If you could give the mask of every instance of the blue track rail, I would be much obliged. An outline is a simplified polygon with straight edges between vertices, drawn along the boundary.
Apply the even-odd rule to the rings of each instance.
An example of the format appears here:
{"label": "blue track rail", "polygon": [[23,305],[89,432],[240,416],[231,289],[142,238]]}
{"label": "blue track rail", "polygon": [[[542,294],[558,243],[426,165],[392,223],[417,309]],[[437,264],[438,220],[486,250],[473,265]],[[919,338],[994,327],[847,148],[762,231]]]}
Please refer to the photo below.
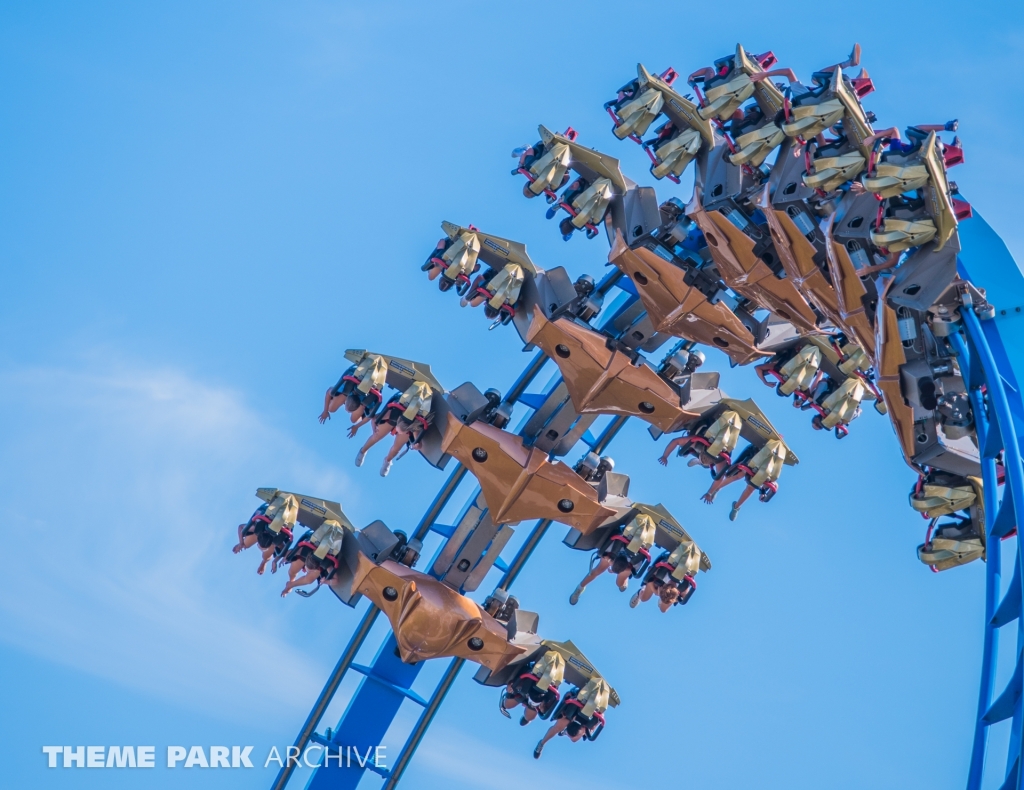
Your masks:
{"label": "blue track rail", "polygon": [[[1021,784],[1022,693],[1024,689],[1024,630],[1022,626],[1022,540],[1017,536],[1012,580],[1001,600],[1001,541],[1018,529],[1020,508],[1024,505],[1024,478],[1019,437],[1024,434],[1024,408],[1018,383],[1024,370],[1024,345],[1021,341],[1024,318],[1024,276],[1001,239],[979,215],[961,225],[960,233],[963,249],[960,259],[960,274],[980,288],[986,288],[996,316],[982,320],[972,308],[961,309],[966,339],[956,338],[962,371],[969,387],[981,451],[985,499],[987,542],[986,593],[983,653],[977,717],[967,784],[968,790],[980,790],[986,775],[988,727],[1009,718],[1011,722],[1010,742],[1002,774],[1001,790],[1019,790]],[[1005,688],[992,700],[998,659],[997,649],[999,629],[1013,622],[1017,622],[1017,640],[1014,669]],[[997,458],[1003,459],[1004,483],[1000,499]]]}

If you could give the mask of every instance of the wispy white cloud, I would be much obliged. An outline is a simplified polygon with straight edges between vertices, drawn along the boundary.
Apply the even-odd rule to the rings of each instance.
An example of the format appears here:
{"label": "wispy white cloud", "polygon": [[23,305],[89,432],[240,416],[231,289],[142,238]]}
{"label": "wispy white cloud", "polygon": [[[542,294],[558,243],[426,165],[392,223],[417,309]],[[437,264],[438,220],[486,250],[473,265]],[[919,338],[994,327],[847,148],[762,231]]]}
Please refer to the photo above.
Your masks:
{"label": "wispy white cloud", "polygon": [[[187,705],[244,719],[269,704],[297,711],[316,695],[327,667],[302,650],[298,632],[335,600],[312,600],[305,606],[265,607],[269,586],[276,591],[282,581],[255,577],[253,551],[236,558],[229,553],[235,526],[257,502],[251,495],[256,485],[302,483],[305,490],[342,498],[349,488],[344,476],[262,419],[237,391],[205,384],[176,371],[112,364],[102,369],[38,368],[5,370],[0,398],[0,476],[5,482],[6,567],[0,578],[0,605],[5,623],[0,638],[51,660]],[[288,688],[275,682],[253,695],[254,666],[284,669],[291,678]]]}
{"label": "wispy white cloud", "polygon": [[[620,780],[611,780],[606,784],[589,771],[567,770],[552,767],[550,751],[562,749],[583,750],[586,757],[594,757],[593,747],[586,743],[570,744],[566,738],[557,738],[548,744],[545,754],[539,762],[532,757],[532,752],[510,754],[508,749],[472,736],[460,730],[435,725],[431,730],[429,747],[417,751],[415,769],[435,775],[444,781],[444,787],[455,790],[465,787],[474,790],[515,790],[531,784],[558,787],[562,790],[599,790],[623,787]],[[538,739],[546,729],[546,723],[540,722],[541,726],[534,725]],[[482,769],[482,766],[498,767],[497,771]]]}

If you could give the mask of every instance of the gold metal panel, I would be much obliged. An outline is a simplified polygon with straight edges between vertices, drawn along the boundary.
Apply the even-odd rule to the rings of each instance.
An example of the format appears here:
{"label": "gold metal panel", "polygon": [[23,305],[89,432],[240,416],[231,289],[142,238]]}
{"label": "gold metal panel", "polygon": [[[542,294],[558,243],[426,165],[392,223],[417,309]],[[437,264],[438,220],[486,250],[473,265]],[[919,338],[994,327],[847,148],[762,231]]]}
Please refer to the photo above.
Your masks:
{"label": "gold metal panel", "polygon": [[[581,686],[594,677],[599,677],[608,681],[593,665],[576,645],[570,640],[559,642],[551,640],[542,640],[541,644],[549,650],[554,650],[564,658],[567,666],[567,675],[571,672],[582,676],[584,682],[579,684]],[[621,701],[616,691],[609,685],[610,690],[609,701],[609,707],[617,707]]]}
{"label": "gold metal panel", "polygon": [[[388,362],[388,373],[393,373],[412,381],[422,381],[426,383],[433,389],[439,393],[445,392],[444,388],[434,376],[429,364],[422,363],[359,349],[347,349],[344,354],[346,359],[355,363],[359,362],[365,354],[370,353],[383,357]],[[400,389],[405,389],[405,387],[396,387]]]}
{"label": "gold metal panel", "polygon": [[[643,503],[635,502],[634,508],[643,514],[649,517],[665,532],[670,533],[672,541],[665,541],[671,545],[656,544],[663,548],[671,551],[682,541],[687,541],[696,545],[694,540],[685,529],[663,504],[648,505]],[[712,566],[709,558],[705,552],[698,547],[701,556],[700,563],[700,571],[709,572]]]}
{"label": "gold metal panel", "polygon": [[616,511],[599,504],[597,491],[561,461],[551,462],[546,453],[534,447],[526,448],[521,438],[480,421],[466,426],[450,413],[442,437],[442,450],[459,460],[478,480],[494,524],[513,524],[525,520],[548,519],[565,524],[587,534],[615,516]]}
{"label": "gold metal panel", "polygon": [[884,292],[880,294],[877,307],[876,328],[877,332],[874,362],[877,376],[876,383],[883,396],[884,403],[907,462],[916,469],[912,461],[915,449],[915,437],[913,408],[906,403],[902,393],[900,381],[900,367],[907,362],[899,335],[896,312],[886,304],[886,296],[893,281],[891,279]]}
{"label": "gold metal panel", "polygon": [[772,234],[773,240],[784,269],[794,285],[815,308],[834,324],[838,325],[840,320],[837,295],[814,260],[815,248],[799,230],[785,211],[774,210],[770,205],[763,205],[768,202],[767,187],[762,207]]}
{"label": "gold metal panel", "polygon": [[[513,645],[508,642],[507,629],[487,613],[476,603],[429,576],[389,560],[378,566],[361,554],[354,588],[372,601],[387,617],[394,632],[402,660],[411,663],[433,658],[458,657],[481,664],[494,671],[500,670],[524,654],[529,648]],[[480,639],[483,646],[478,650],[470,649],[470,639]],[[386,596],[385,588],[391,588]]]}
{"label": "gold metal panel", "polygon": [[655,330],[720,349],[739,365],[747,364],[766,355],[757,349],[753,337],[737,316],[723,303],[711,304],[702,292],[686,283],[684,271],[646,248],[630,249],[618,233],[609,256],[610,261],[633,281]]}
{"label": "gold metal panel", "polygon": [[665,433],[677,431],[700,414],[688,411],[680,405],[678,393],[648,365],[634,366],[626,354],[608,349],[605,337],[586,327],[563,318],[550,322],[539,310],[535,310],[526,340],[543,350],[558,366],[577,412],[634,416],[655,426]]}
{"label": "gold metal panel", "polygon": [[840,322],[839,327],[858,345],[865,351],[874,364],[876,341],[876,334],[864,302],[867,292],[844,245],[835,243],[832,233],[834,215],[829,218],[825,232],[826,240],[826,255],[832,280],[835,287]]}
{"label": "gold metal panel", "polygon": [[784,461],[786,465],[799,465],[799,459],[767,417],[753,399],[740,400],[729,398],[723,398],[721,402],[723,407],[737,412],[742,421],[741,436],[748,441],[760,448],[765,446],[769,441],[776,440],[781,441],[786,450],[786,456]]}
{"label": "gold metal panel", "polygon": [[865,158],[869,157],[871,152],[871,146],[865,144],[866,139],[873,134],[873,130],[862,107],[858,98],[847,86],[843,79],[842,69],[836,67],[833,73],[829,91],[844,105],[843,131],[858,148]]}
{"label": "gold metal panel", "polygon": [[688,212],[703,232],[711,253],[726,284],[736,292],[794,325],[801,333],[815,331],[817,318],[810,306],[790,280],[777,278],[769,267],[753,252],[755,243],[718,210],[705,211],[695,200]]}
{"label": "gold metal panel", "polygon": [[[784,99],[782,92],[769,78],[755,83],[754,92],[755,100],[767,119],[772,119],[783,109]],[[760,64],[748,57],[742,45],[737,44],[736,51],[736,64],[743,72],[750,76],[764,71]]]}

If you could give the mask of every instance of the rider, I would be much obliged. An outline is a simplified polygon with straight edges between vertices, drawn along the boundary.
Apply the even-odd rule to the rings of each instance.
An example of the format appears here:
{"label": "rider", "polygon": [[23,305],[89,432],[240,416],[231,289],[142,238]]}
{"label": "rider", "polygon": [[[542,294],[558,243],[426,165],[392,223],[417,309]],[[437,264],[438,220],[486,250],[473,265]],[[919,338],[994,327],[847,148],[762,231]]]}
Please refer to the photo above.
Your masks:
{"label": "rider", "polygon": [[836,435],[842,437],[847,431],[846,426],[861,414],[860,404],[864,397],[870,392],[866,382],[858,376],[850,376],[844,383],[822,400],[821,404],[824,414],[815,415],[812,421],[812,426],[817,430],[836,430]]}
{"label": "rider", "polygon": [[538,660],[525,668],[518,678],[509,682],[502,697],[501,706],[502,714],[510,718],[507,711],[522,703],[524,711],[519,724],[524,727],[539,715],[543,720],[547,718],[559,702],[558,686],[562,681],[565,668],[565,661],[561,654],[553,650],[549,650]]}
{"label": "rider", "polygon": [[323,424],[344,402],[346,411],[350,413],[353,424],[365,416],[373,414],[382,401],[381,393],[384,386],[389,363],[379,354],[365,353],[358,364],[349,368],[334,387],[330,388],[325,395],[324,409],[318,420]]}
{"label": "rider", "polygon": [[496,271],[491,269],[474,282],[469,294],[461,299],[461,305],[475,307],[483,304],[486,317],[490,319],[501,319],[502,323],[507,323],[515,314],[514,306],[518,300],[525,277],[525,270],[518,264],[510,263]]}
{"label": "rider", "polygon": [[616,574],[619,591],[626,592],[629,578],[638,574],[645,563],[650,563],[650,547],[654,544],[656,533],[656,525],[651,517],[640,512],[622,530],[618,531],[607,540],[602,550],[599,561],[572,593],[569,600],[571,605],[575,605],[588,584],[606,571]]}
{"label": "rider", "polygon": [[[532,146],[517,148],[512,155],[519,158],[518,168],[512,171],[513,176],[521,173],[527,176],[528,182],[523,189],[523,194],[530,199],[546,192],[552,194],[566,184],[569,178],[569,167],[571,160],[571,150],[568,144],[556,138],[547,144],[540,140]],[[569,129],[564,136],[570,141],[576,140],[576,131]]]}
{"label": "rider", "polygon": [[557,735],[567,734],[573,743],[584,737],[591,741],[595,740],[605,724],[604,713],[608,706],[611,690],[606,681],[599,677],[593,677],[581,689],[568,692],[557,710],[554,722],[534,750],[534,757],[539,758],[546,743]]}
{"label": "rider", "polygon": [[677,449],[680,456],[690,454],[695,456],[687,465],[692,466],[699,464],[712,470],[712,476],[717,478],[732,462],[731,456],[739,439],[742,426],[742,419],[738,413],[732,410],[726,410],[709,426],[704,430],[687,436],[674,439],[668,444],[658,461],[662,466],[667,466],[670,454]]}
{"label": "rider", "polygon": [[238,532],[239,542],[233,549],[233,553],[238,553],[257,543],[262,550],[262,560],[256,573],[263,575],[267,563],[274,556],[282,556],[287,550],[292,540],[294,527],[298,514],[298,503],[294,495],[280,493],[269,503],[265,503],[256,510],[247,524],[239,525]]}
{"label": "rider", "polygon": [[388,452],[381,468],[381,476],[387,476],[396,457],[404,445],[409,445],[411,449],[418,449],[417,443],[422,434],[430,425],[432,418],[432,388],[425,382],[417,380],[400,395],[393,396],[378,415],[365,417],[349,429],[349,438],[353,438],[364,424],[373,420],[373,432],[358,452],[355,461],[357,467],[362,465],[367,451],[391,433],[395,436],[394,444]]}
{"label": "rider", "polygon": [[714,481],[708,491],[702,498],[705,503],[711,504],[719,490],[740,479],[745,479],[746,487],[737,501],[733,503],[729,518],[735,520],[742,505],[756,489],[760,492],[760,500],[766,502],[777,492],[776,482],[781,472],[787,453],[784,443],[778,439],[770,439],[765,445],[755,452],[755,446],[751,445],[746,448],[737,461],[723,474]]}
{"label": "rider", "polygon": [[457,290],[461,293],[470,284],[469,276],[479,268],[478,257],[481,247],[479,236],[475,230],[464,230],[454,241],[446,237],[441,240],[434,252],[421,269],[427,271],[429,280],[434,280],[440,275],[438,284],[441,291],[447,291],[454,285],[459,286]]}
{"label": "rider", "polygon": [[[345,531],[342,525],[334,519],[328,519],[315,531],[307,532],[295,547],[288,552],[285,559],[289,564],[288,574],[289,579],[281,594],[283,598],[294,588],[310,584],[314,582],[322,583],[330,580],[338,569],[339,563],[338,556],[341,550]],[[296,579],[298,572],[305,568],[305,573]]]}
{"label": "rider", "polygon": [[[822,356],[820,348],[812,343],[808,343],[798,350],[778,354],[767,361],[755,367],[755,372],[759,379],[768,386],[774,386],[780,396],[787,397],[798,391],[808,391],[815,382],[820,369]],[[769,381],[767,374],[774,374],[776,382]]]}
{"label": "rider", "polygon": [[661,612],[666,613],[674,604],[685,605],[696,590],[695,578],[700,566],[701,554],[695,543],[689,542],[682,542],[671,552],[664,552],[647,571],[641,589],[630,599],[630,607],[635,608],[639,603],[649,601],[656,593],[660,599],[658,605]]}

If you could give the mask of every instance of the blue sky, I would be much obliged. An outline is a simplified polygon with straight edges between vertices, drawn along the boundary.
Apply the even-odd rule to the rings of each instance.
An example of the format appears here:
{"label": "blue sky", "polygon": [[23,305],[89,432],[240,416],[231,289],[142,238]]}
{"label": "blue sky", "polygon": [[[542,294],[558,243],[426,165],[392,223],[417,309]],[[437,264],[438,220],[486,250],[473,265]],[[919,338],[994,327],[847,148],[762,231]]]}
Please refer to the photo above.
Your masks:
{"label": "blue sky", "polygon": [[[536,125],[577,128],[581,141],[619,157],[634,180],[650,181],[641,149],[613,138],[602,104],[644,64],[687,73],[743,44],[803,73],[844,58],[857,40],[878,90],[866,103],[884,125],[960,120],[967,161],[952,176],[1021,260],[1024,230],[1018,218],[1021,102],[1005,85],[1024,55],[1024,11],[1004,3],[921,3],[784,13],[767,4],[736,2],[718,19],[698,4],[513,6],[461,3],[325,3],[4,3],[0,11],[0,436],[7,560],[0,575],[0,660],[4,669],[0,757],[12,787],[268,787],[274,771],[47,771],[42,744],[255,745],[254,755],[290,743],[359,616],[329,597],[279,599],[280,579],[255,576],[256,557],[231,555],[235,526],[253,510],[255,487],[272,485],[340,500],[357,524],[381,518],[394,528],[412,528],[444,476],[411,456],[382,481],[373,462],[357,470],[340,421],[318,425],[323,391],[340,374],[345,347],[368,347],[431,363],[442,383],[507,387],[527,360],[512,330],[488,332],[482,314],[460,310],[418,271],[445,218],[527,243],[538,265],[600,274],[608,251],[601,240],[564,243],[510,174],[510,149],[536,139]],[[516,586],[525,607],[539,611],[544,635],[576,641],[615,684],[624,700],[597,745],[553,743],[538,764],[529,755],[540,733],[499,717],[494,692],[461,677],[406,777],[409,788],[506,788],[539,781],[595,789],[636,785],[639,770],[675,773],[699,787],[958,788],[966,775],[980,655],[984,567],[980,564],[932,575],[914,557],[925,523],[905,505],[911,482],[888,423],[869,409],[841,445],[720,355],[708,354],[731,396],[756,397],[802,458],[770,505],[749,504],[732,524],[725,500],[710,509],[698,502],[707,477],[676,462],[666,470],[654,462],[661,450],[639,425],[628,425],[612,451],[636,499],[666,503],[715,563],[690,605],[663,617],[652,604],[632,612],[610,581],[595,584],[575,609],[565,601],[587,564],[553,529]],[[415,712],[405,711],[386,743],[396,753]],[[325,719],[333,725],[356,682],[350,678]],[[658,197],[689,197],[689,188],[658,183]],[[420,673],[424,694],[444,663]],[[997,756],[1008,734],[996,727],[992,741]]]}

